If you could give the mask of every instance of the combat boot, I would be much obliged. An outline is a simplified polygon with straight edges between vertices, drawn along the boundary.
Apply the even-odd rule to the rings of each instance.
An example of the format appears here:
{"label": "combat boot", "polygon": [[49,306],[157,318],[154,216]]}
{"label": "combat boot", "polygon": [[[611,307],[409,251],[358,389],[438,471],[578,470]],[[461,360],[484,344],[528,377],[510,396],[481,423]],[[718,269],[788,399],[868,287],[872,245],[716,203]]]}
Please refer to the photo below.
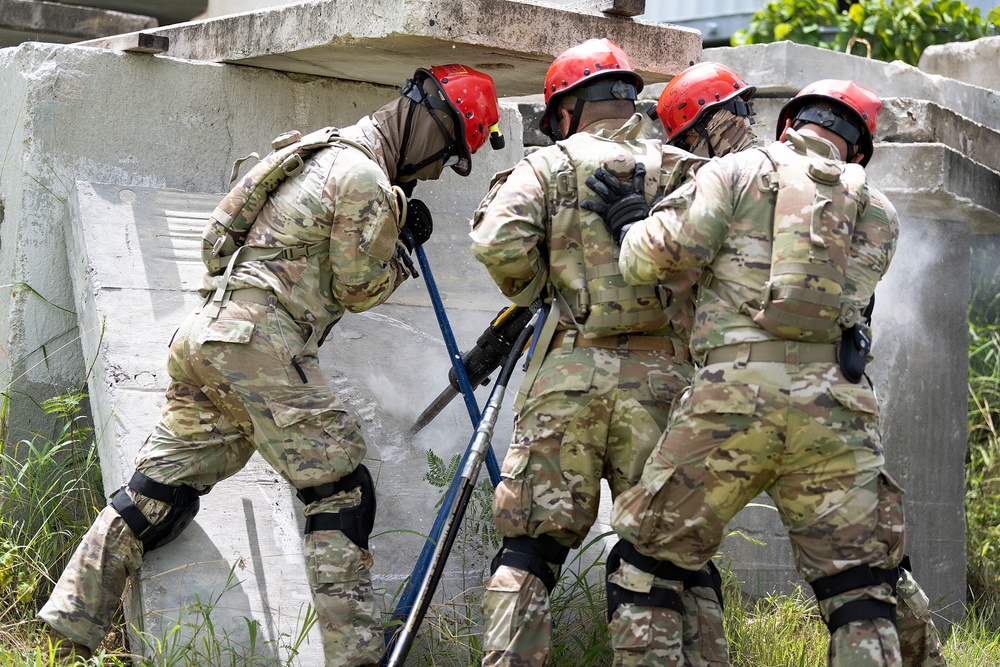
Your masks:
{"label": "combat boot", "polygon": [[53,647],[53,656],[59,661],[67,664],[71,664],[75,658],[84,659],[89,659],[93,656],[89,647],[76,643],[67,637],[54,630],[49,629],[48,634],[48,639]]}

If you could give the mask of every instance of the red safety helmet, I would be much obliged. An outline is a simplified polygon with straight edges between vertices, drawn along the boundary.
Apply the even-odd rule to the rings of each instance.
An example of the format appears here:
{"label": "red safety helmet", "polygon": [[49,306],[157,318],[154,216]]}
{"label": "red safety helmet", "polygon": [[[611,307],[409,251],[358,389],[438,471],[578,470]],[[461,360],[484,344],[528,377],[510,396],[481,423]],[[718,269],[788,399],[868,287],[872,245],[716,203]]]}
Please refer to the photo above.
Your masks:
{"label": "red safety helmet", "polygon": [[[557,108],[564,96],[571,93],[585,101],[620,99],[636,99],[644,84],[640,75],[635,71],[623,50],[611,40],[602,38],[588,40],[565,51],[557,57],[547,71],[544,88],[545,109],[540,122],[540,130],[552,139],[557,132]],[[604,86],[593,86],[594,82],[613,76],[619,80]]]}
{"label": "red safety helmet", "polygon": [[687,68],[670,80],[661,93],[656,106],[656,114],[664,128],[668,142],[674,143],[677,138],[682,137],[702,119],[706,121],[711,117],[711,112],[720,108],[727,108],[738,116],[753,116],[752,106],[748,103],[757,88],[750,85],[734,70],[720,63],[705,61]]}
{"label": "red safety helmet", "polygon": [[[498,150],[504,148],[504,140],[498,125],[500,116],[494,81],[489,75],[459,64],[447,64],[426,69],[418,68],[411,79],[401,89],[402,94],[426,106],[431,110],[443,110],[452,118],[454,126],[462,128],[452,145],[448,147],[449,159],[445,163],[460,175],[467,176],[471,171],[472,164],[471,155],[484,145],[488,136],[493,149]],[[428,79],[436,83],[437,95],[427,94],[423,85]]]}
{"label": "red safety helmet", "polygon": [[[860,163],[863,167],[870,160],[873,150],[873,140],[877,126],[877,118],[883,106],[881,101],[875,93],[850,80],[827,79],[818,81],[806,87],[783,106],[779,113],[776,131],[776,139],[783,139],[787,121],[799,119],[826,127],[843,138],[848,144],[848,162],[854,158],[853,146],[857,144],[864,156]],[[809,107],[810,103],[815,101],[833,102],[835,107],[844,111],[850,119],[848,123],[840,116]]]}

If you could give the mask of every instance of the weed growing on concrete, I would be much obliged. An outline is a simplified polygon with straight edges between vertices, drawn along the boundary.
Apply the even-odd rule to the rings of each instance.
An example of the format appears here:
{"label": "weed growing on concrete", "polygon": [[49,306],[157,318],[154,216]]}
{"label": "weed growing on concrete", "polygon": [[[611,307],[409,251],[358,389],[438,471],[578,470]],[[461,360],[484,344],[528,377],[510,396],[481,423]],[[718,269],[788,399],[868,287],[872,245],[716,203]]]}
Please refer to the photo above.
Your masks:
{"label": "weed growing on concrete", "polygon": [[[54,433],[15,443],[2,442],[0,454],[0,601],[0,665],[18,667],[55,665],[55,656],[44,634],[45,629],[35,616],[89,525],[106,502],[99,490],[103,487],[93,430],[83,412],[87,395],[75,392],[42,402],[41,408],[55,419]],[[95,658],[85,664],[112,667],[159,665],[276,665],[276,655],[287,656],[287,664],[292,664],[317,618],[311,605],[301,609],[293,634],[263,641],[257,621],[246,619],[249,643],[234,642],[213,623],[212,613],[218,603],[218,597],[194,604],[164,637],[138,633],[146,659],[126,650],[125,630],[120,615]],[[234,563],[224,590],[237,586]],[[6,415],[7,399],[0,393],[0,416]]]}
{"label": "weed growing on concrete", "polygon": [[238,562],[234,563],[221,590],[204,602],[196,593],[195,603],[182,610],[176,623],[164,634],[143,632],[138,635],[142,645],[143,665],[188,665],[192,666],[211,665],[230,665],[242,667],[269,667],[275,665],[293,665],[316,620],[316,615],[312,605],[307,605],[301,610],[294,635],[284,635],[272,640],[262,640],[260,622],[244,617],[248,638],[234,638],[229,632],[214,623],[213,614],[225,593],[241,585],[235,573]]}
{"label": "weed growing on concrete", "polygon": [[[41,625],[34,617],[82,536],[104,503],[99,490],[102,486],[92,428],[83,413],[86,394],[72,393],[44,401],[39,407],[56,420],[52,435],[36,434],[34,438],[14,443],[3,441],[0,456],[0,601],[0,665],[44,665],[55,664]],[[109,637],[101,657],[91,664],[114,666],[126,664],[121,626],[116,624]],[[8,402],[4,393],[0,398],[0,412],[5,424]]]}

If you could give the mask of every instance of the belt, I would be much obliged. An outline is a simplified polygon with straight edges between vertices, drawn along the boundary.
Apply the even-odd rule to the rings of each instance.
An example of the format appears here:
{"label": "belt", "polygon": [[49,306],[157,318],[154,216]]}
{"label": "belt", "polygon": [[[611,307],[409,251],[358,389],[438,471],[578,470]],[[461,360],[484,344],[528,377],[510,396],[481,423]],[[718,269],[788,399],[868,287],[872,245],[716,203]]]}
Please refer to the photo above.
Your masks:
{"label": "belt", "polygon": [[[662,336],[632,335],[626,334],[594,338],[584,338],[577,331],[572,331],[575,336],[573,342],[573,347],[589,347],[605,349],[624,349],[636,351],[661,351],[671,355],[675,354],[674,345],[669,337]],[[561,346],[571,330],[564,330],[555,333],[550,348],[551,349]]]}
{"label": "belt", "polygon": [[271,291],[260,288],[251,287],[247,288],[240,288],[227,291],[228,300],[243,301],[264,305],[269,305],[271,301],[275,299],[275,294]]}
{"label": "belt", "polygon": [[705,365],[734,362],[772,362],[793,364],[808,363],[837,363],[837,345],[832,343],[804,343],[796,341],[772,340],[770,341],[751,342],[721,346],[708,351],[705,358]]}

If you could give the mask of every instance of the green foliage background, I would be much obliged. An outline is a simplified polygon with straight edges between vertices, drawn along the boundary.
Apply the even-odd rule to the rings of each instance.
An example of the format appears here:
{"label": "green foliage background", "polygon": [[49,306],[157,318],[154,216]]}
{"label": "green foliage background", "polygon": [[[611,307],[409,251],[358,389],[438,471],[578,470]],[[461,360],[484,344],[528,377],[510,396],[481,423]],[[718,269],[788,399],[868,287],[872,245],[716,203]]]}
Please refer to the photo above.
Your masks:
{"label": "green foliage background", "polygon": [[1000,18],[1000,4],[982,17],[979,7],[971,7],[961,0],[862,0],[841,13],[835,0],[771,0],[764,8],[755,13],[748,28],[736,32],[730,41],[733,46],[774,42],[783,40],[840,51],[847,51],[850,44],[852,54],[868,55],[861,38],[871,46],[871,58],[884,61],[900,60],[915,66],[924,50],[929,46],[959,41],[968,41],[996,33]]}

